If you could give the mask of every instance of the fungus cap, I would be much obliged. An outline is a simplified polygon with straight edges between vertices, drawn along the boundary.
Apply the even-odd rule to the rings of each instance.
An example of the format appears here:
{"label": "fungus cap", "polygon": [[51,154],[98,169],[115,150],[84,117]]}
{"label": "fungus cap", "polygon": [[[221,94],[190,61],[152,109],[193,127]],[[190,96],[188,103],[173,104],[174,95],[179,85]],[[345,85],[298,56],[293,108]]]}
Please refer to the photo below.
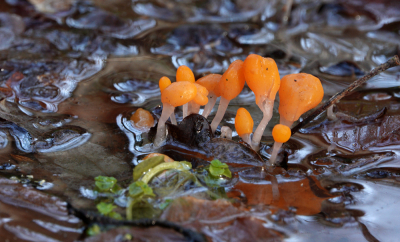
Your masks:
{"label": "fungus cap", "polygon": [[207,104],[208,103],[208,99],[207,96],[209,92],[208,91],[205,87],[196,83],[194,83],[197,89],[197,93],[195,99],[194,97],[193,101],[202,106]]}
{"label": "fungus cap", "polygon": [[130,119],[133,123],[134,126],[140,130],[146,132],[150,130],[150,128],[154,126],[154,119],[151,113],[148,111],[141,108],[138,108],[135,112],[130,118]]}
{"label": "fungus cap", "polygon": [[183,65],[178,67],[176,74],[176,80],[177,82],[186,81],[193,83],[195,82],[195,78],[193,73],[191,69],[188,67]]}
{"label": "fungus cap", "polygon": [[241,107],[241,108],[238,109],[235,119],[235,129],[239,136],[241,136],[244,134],[251,134],[253,131],[253,127],[254,123],[252,118],[250,114],[246,109]]}
{"label": "fungus cap", "polygon": [[175,82],[170,85],[166,88],[164,90],[161,95],[161,99],[162,103],[167,103],[173,106],[174,107],[180,106],[187,103],[192,100],[196,97],[197,91],[196,85],[190,82],[184,81],[180,82]]}
{"label": "fungus cap", "polygon": [[272,58],[265,58],[259,55],[255,54],[250,54],[245,60],[243,66],[243,70],[244,74],[247,84],[251,90],[255,93],[256,99],[257,104],[260,100],[260,96],[266,95],[270,100],[274,100],[279,89],[280,83],[280,78],[278,68],[275,62]]}
{"label": "fungus cap", "polygon": [[275,142],[284,143],[288,141],[290,139],[291,135],[291,130],[288,126],[280,124],[276,124],[272,131],[272,135],[274,139]]}
{"label": "fungus cap", "polygon": [[164,89],[170,85],[171,85],[171,82],[169,78],[165,76],[164,76],[160,78],[159,83],[160,92],[162,93]]}
{"label": "fungus cap", "polygon": [[286,120],[291,121],[295,121],[299,119],[301,115],[309,110],[314,108],[321,102],[324,95],[324,90],[319,79],[312,75],[304,73],[300,73],[296,74],[292,74],[284,76],[281,81],[281,86],[279,89],[279,97],[280,101],[279,106],[279,114],[283,116]]}
{"label": "fungus cap", "polygon": [[218,85],[221,96],[228,100],[231,100],[240,94],[244,86],[245,80],[243,72],[243,61],[239,60],[235,60],[237,61],[232,62],[221,78]]}
{"label": "fungus cap", "polygon": [[217,98],[218,97],[221,96],[218,86],[218,84],[221,79],[222,75],[218,74],[209,74],[197,80],[196,82],[206,88],[209,92],[213,92]]}

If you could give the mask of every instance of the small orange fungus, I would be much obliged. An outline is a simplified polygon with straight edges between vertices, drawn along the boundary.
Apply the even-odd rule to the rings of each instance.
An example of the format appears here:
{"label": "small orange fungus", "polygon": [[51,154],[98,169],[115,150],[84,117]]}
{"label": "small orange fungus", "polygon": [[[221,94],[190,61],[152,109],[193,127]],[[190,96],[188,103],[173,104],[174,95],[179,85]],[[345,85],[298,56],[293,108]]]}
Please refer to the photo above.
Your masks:
{"label": "small orange fungus", "polygon": [[280,86],[280,78],[277,66],[275,62],[272,58],[265,58],[259,55],[255,54],[250,54],[245,60],[243,65],[244,73],[245,78],[248,86],[255,94],[257,105],[262,99],[262,95],[271,100],[274,100]]}
{"label": "small orange fungus", "polygon": [[154,140],[154,146],[158,147],[165,141],[165,137],[166,133],[165,123],[167,120],[174,112],[175,107],[180,106],[186,104],[191,101],[196,97],[197,93],[197,89],[195,84],[187,81],[183,81],[179,82],[175,82],[165,88],[161,94],[161,100],[163,104],[163,108],[161,116],[158,122],[156,138]]}
{"label": "small orange fungus", "polygon": [[280,124],[276,124],[272,131],[272,135],[274,139],[275,142],[284,143],[288,141],[290,139],[291,135],[291,130],[288,126]]}
{"label": "small orange fungus", "polygon": [[[298,120],[301,115],[311,109],[317,106],[322,100],[324,93],[320,80],[312,75],[303,73],[299,73],[297,74],[293,74],[287,75],[282,78],[279,91],[280,101],[279,107],[280,119],[280,123],[290,128],[294,121]],[[279,151],[283,143],[287,141],[290,137],[291,131],[286,131],[288,135],[283,135],[283,130],[277,129],[278,133],[274,134],[274,130],[278,125],[274,127],[273,134],[275,142],[272,151],[270,159],[271,164],[275,163]]]}
{"label": "small orange fungus", "polygon": [[302,114],[317,106],[321,102],[324,95],[323,88],[319,79],[313,75],[302,73],[292,74],[284,76],[281,81],[281,86],[279,90],[280,101],[279,110],[280,115],[286,120],[290,122],[293,122],[299,119]]}
{"label": "small orange fungus", "polygon": [[182,65],[177,69],[176,76],[176,80],[177,82],[186,81],[194,83],[195,82],[195,78],[193,73],[191,69],[189,67]]}
{"label": "small orange fungus", "polygon": [[280,78],[277,66],[274,60],[270,58],[265,58],[259,55],[255,54],[251,54],[245,59],[243,67],[245,77],[248,87],[254,92],[256,99],[256,103],[260,109],[263,113],[263,117],[254,133],[253,137],[252,144],[253,149],[258,150],[259,148],[261,139],[267,125],[272,117],[274,101],[275,97],[280,85]]}
{"label": "small orange fungus", "polygon": [[235,127],[236,131],[240,137],[245,134],[251,134],[253,131],[253,127],[254,123],[252,118],[249,112],[244,108],[239,108],[236,115],[235,122]]}
{"label": "small orange fungus", "polygon": [[166,88],[164,90],[161,95],[161,100],[163,104],[166,103],[170,104],[174,107],[180,106],[187,103],[192,100],[196,97],[197,91],[196,85],[190,82],[184,81],[182,82],[175,82],[170,85]]}
{"label": "small orange fungus", "polygon": [[150,128],[154,126],[154,119],[151,113],[148,111],[141,108],[138,108],[134,114],[132,115],[130,119],[133,123],[134,127],[135,127],[141,131],[146,132],[150,130]]}
{"label": "small orange fungus", "polygon": [[231,63],[229,67],[222,76],[221,79],[219,83],[219,89],[221,96],[230,101],[238,95],[239,95],[243,88],[245,83],[245,80],[243,72],[243,61],[239,60],[237,60],[232,63]]}
{"label": "small orange fungus", "polygon": [[242,90],[244,86],[245,82],[243,71],[243,61],[239,60],[235,60],[237,61],[232,62],[228,68],[224,73],[221,78],[218,84],[219,89],[221,96],[220,103],[216,114],[211,124],[211,128],[213,132],[214,132],[222,120],[227,108],[230,101],[238,95],[239,95]]}
{"label": "small orange fungus", "polygon": [[170,85],[171,85],[171,82],[169,78],[165,76],[164,76],[160,78],[159,83],[160,92],[162,93],[164,89]]}
{"label": "small orange fungus", "polygon": [[202,115],[206,118],[208,117],[208,116],[211,112],[215,104],[218,97],[221,96],[219,89],[219,82],[221,79],[222,75],[216,74],[210,74],[208,75],[203,77],[195,82],[205,87],[209,91],[208,98],[208,102],[204,108]]}
{"label": "small orange fungus", "polygon": [[193,101],[199,105],[202,106],[206,105],[208,103],[208,99],[207,96],[209,92],[208,91],[205,87],[196,83],[194,83],[197,89],[197,94]]}
{"label": "small orange fungus", "polygon": [[212,92],[214,93],[216,97],[219,97],[221,95],[220,93],[218,84],[222,76],[223,75],[217,74],[209,74],[197,80],[196,82],[206,88],[210,93]]}
{"label": "small orange fungus", "polygon": [[[191,69],[189,67],[182,65],[177,69],[176,76],[176,81],[179,82],[187,81],[188,82],[193,83],[195,82],[195,78],[193,73]],[[183,106],[183,118],[185,118],[189,113],[189,104],[187,103],[186,102]]]}

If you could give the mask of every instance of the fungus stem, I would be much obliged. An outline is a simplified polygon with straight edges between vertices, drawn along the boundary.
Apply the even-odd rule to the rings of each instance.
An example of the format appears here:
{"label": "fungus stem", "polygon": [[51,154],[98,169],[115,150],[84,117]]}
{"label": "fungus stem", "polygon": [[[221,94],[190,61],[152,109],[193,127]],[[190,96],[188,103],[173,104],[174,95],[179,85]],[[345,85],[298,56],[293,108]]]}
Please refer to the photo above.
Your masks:
{"label": "fungus stem", "polygon": [[209,102],[206,105],[203,111],[202,116],[206,118],[208,117],[208,116],[211,112],[216,102],[217,98],[215,94],[211,92],[208,94],[208,98]]}
{"label": "fungus stem", "polygon": [[260,100],[258,104],[259,108],[262,110],[263,114],[263,119],[262,119],[253,135],[252,144],[252,148],[256,151],[260,150],[259,149],[260,141],[267,125],[272,117],[273,111],[273,105],[274,101],[269,99],[270,98],[265,98],[264,100]]}
{"label": "fungus stem", "polygon": [[241,136],[242,140],[251,146],[252,142],[251,144],[251,133],[248,133],[244,134]]}
{"label": "fungus stem", "polygon": [[193,114],[193,113],[198,114],[200,109],[200,105],[196,103],[193,101],[191,101],[190,104],[190,110],[188,114],[188,115]]}
{"label": "fungus stem", "polygon": [[173,112],[170,117],[171,122],[173,125],[177,125],[176,116],[175,118],[175,113]]}
{"label": "fungus stem", "polygon": [[273,146],[273,148],[270,159],[269,160],[269,161],[272,166],[275,162],[279,151],[282,146],[283,143],[277,142],[275,142]]}
{"label": "fungus stem", "polygon": [[160,118],[158,122],[157,131],[156,136],[154,140],[154,145],[155,147],[159,147],[165,140],[166,132],[166,128],[165,123],[174,111],[175,108],[171,105],[167,103],[164,103],[163,106],[163,110]]}
{"label": "fungus stem", "polygon": [[220,123],[223,118],[227,108],[230,101],[221,96],[221,97],[218,109],[216,114],[211,124],[211,128],[213,133],[214,133]]}
{"label": "fungus stem", "polygon": [[229,128],[231,127],[226,126],[222,126],[221,129],[221,138],[230,139],[231,141],[232,137],[232,129]]}
{"label": "fungus stem", "polygon": [[289,127],[289,128],[293,125],[294,121],[290,121],[286,119],[282,116],[280,116],[280,124],[284,125]]}
{"label": "fungus stem", "polygon": [[189,103],[185,103],[187,104],[184,104],[182,108],[183,108],[183,115],[182,119],[183,119],[188,116],[189,106],[188,108]]}

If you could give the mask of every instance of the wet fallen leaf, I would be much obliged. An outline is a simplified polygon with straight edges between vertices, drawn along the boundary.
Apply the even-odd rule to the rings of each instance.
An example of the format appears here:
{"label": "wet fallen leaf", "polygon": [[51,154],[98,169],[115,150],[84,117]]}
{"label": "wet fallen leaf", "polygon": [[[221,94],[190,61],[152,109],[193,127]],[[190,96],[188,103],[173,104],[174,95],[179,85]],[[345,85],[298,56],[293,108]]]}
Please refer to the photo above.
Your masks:
{"label": "wet fallen leaf", "polygon": [[0,177],[0,221],[1,219],[0,228],[1,240],[6,241],[18,241],[22,240],[31,241],[72,241],[79,238],[83,230],[80,220],[75,217],[68,214],[66,207],[66,202],[56,197],[48,195],[33,188],[19,183],[18,182]]}
{"label": "wet fallen leaf", "polygon": [[254,217],[245,209],[241,207],[236,207],[226,200],[221,200],[211,201],[198,199],[191,197],[177,198],[167,209],[162,215],[160,219],[165,219],[202,232],[206,234],[210,239],[228,241],[279,241],[283,239],[283,234],[271,228],[263,227],[264,221],[258,219]]}
{"label": "wet fallen leaf", "polygon": [[90,242],[115,241],[115,242],[120,241],[131,241],[135,242],[150,241],[181,242],[187,241],[187,239],[181,234],[172,230],[173,229],[168,229],[157,227],[144,228],[134,227],[129,228],[118,228],[107,231],[95,236],[89,237],[83,241]]}

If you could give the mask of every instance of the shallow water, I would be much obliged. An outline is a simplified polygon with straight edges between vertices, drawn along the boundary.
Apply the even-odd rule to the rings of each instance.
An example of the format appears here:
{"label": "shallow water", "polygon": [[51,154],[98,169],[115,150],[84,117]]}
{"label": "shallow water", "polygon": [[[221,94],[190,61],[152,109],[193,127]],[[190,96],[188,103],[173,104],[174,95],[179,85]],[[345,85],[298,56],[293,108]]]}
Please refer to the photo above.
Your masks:
{"label": "shallow water", "polygon": [[[400,6],[398,2],[377,0],[324,2],[294,1],[291,11],[285,12],[286,1],[178,1],[174,0],[164,1],[66,1],[61,5],[49,0],[42,6],[39,1],[7,0],[0,4],[0,176],[0,230],[3,241],[50,241],[84,239],[86,224],[66,212],[66,202],[79,209],[96,211],[92,191],[95,177],[100,175],[116,177],[121,184],[130,184],[133,168],[144,155],[156,151],[164,153],[176,160],[189,160],[195,168],[206,164],[215,157],[229,164],[234,176],[223,186],[230,200],[206,200],[202,188],[190,186],[168,195],[176,199],[160,217],[200,232],[216,241],[320,241],[328,236],[333,241],[395,241],[399,236],[396,214],[399,191],[400,97],[399,93],[400,67],[393,68],[375,77],[334,106],[337,120],[329,120],[324,114],[290,139],[284,146],[279,159],[288,161],[286,165],[265,171],[260,168],[268,159],[272,142],[271,129],[279,120],[278,110],[279,99],[275,102],[274,115],[263,136],[263,146],[259,154],[241,144],[234,130],[233,141],[209,137],[206,128],[193,135],[193,143],[188,144],[179,139],[180,130],[170,128],[171,135],[167,145],[156,150],[149,141],[152,133],[144,134],[135,129],[129,120],[130,115],[139,107],[152,111],[156,117],[160,115],[160,96],[157,82],[164,75],[175,81],[176,68],[181,65],[188,65],[198,78],[207,73],[221,73],[236,59],[244,59],[250,52],[274,58],[278,65],[281,77],[289,73],[306,72],[321,78],[327,99],[376,66],[399,52]],[[255,104],[252,91],[245,87],[241,94],[231,102],[222,123],[234,129],[234,117],[239,106],[248,109],[257,125],[263,115]],[[117,229],[89,239],[101,241],[130,233],[140,233],[140,239],[147,234],[137,229]],[[181,234],[153,227],[155,241],[160,234],[168,234],[171,240],[182,239]],[[182,111],[177,110],[177,121],[182,121]],[[127,205],[122,199],[118,205]]]}

